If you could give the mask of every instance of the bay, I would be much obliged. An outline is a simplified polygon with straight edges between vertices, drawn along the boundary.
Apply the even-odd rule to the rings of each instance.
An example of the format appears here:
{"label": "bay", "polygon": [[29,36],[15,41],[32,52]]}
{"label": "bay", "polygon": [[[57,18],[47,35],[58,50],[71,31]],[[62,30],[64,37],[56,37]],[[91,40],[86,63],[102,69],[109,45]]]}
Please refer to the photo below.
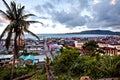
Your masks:
{"label": "bay", "polygon": [[[44,39],[49,38],[73,38],[71,37],[83,38],[96,37],[100,37],[113,36],[111,35],[107,35],[93,34],[35,34],[38,36],[42,38],[46,38]],[[29,34],[27,34],[26,33],[25,38],[35,38],[35,37]]]}

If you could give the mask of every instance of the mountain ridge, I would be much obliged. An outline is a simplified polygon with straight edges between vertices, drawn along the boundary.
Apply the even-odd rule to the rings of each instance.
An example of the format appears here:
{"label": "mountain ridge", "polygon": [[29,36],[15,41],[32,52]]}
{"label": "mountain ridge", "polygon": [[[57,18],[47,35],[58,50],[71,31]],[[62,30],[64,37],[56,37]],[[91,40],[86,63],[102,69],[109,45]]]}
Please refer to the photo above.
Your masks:
{"label": "mountain ridge", "polygon": [[104,34],[109,35],[120,35],[120,32],[115,32],[108,30],[88,30],[80,32],[67,33],[65,34],[101,34],[106,35]]}

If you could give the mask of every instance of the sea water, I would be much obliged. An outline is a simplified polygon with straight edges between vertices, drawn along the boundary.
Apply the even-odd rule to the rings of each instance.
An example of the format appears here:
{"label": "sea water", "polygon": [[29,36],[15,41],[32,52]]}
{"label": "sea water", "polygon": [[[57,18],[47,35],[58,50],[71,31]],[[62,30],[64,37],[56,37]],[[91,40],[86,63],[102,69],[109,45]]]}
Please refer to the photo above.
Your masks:
{"label": "sea water", "polygon": [[[103,37],[110,36],[112,35],[107,35],[93,34],[35,34],[38,36],[42,38],[70,38],[74,37],[83,38],[96,37]],[[25,38],[35,38],[35,37],[29,34],[27,34],[26,33]]]}

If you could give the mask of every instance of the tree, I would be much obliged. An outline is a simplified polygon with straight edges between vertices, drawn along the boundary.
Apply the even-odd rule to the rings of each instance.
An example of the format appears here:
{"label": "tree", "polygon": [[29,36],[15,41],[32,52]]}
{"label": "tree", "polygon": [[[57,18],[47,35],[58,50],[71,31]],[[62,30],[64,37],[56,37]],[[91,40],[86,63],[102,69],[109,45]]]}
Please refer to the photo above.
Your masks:
{"label": "tree", "polygon": [[73,70],[72,70],[74,65],[76,64],[76,60],[77,60],[79,55],[79,51],[77,49],[69,47],[67,47],[64,49],[63,50],[60,56],[57,57],[53,62],[52,67],[55,75],[57,75],[57,76],[62,78],[61,80],[63,80],[63,78],[72,78],[71,77],[71,76],[73,73],[72,74]]}
{"label": "tree", "polygon": [[18,48],[19,44],[18,46],[17,41],[19,41],[22,35],[23,37],[24,35],[24,33],[29,33],[34,36],[38,39],[39,39],[39,37],[33,33],[29,30],[28,31],[29,26],[31,23],[35,23],[39,21],[27,21],[26,19],[31,16],[36,16],[33,14],[24,14],[24,10],[25,6],[17,5],[16,4],[13,0],[10,4],[9,6],[5,0],[2,0],[4,3],[7,9],[6,11],[0,10],[0,12],[4,17],[6,19],[10,21],[10,22],[7,26],[2,33],[0,37],[0,41],[1,40],[3,36],[7,33],[7,35],[5,43],[6,48],[9,49],[11,39],[13,38],[14,42],[14,51],[13,60],[12,69],[11,76],[11,80],[13,79],[14,70],[15,60],[19,50]]}
{"label": "tree", "polygon": [[106,55],[108,56],[103,56],[101,62],[100,60],[99,66],[96,67],[102,74],[101,78],[102,76],[103,78],[106,77],[119,77],[120,75],[120,56],[118,55],[110,56]]}
{"label": "tree", "polygon": [[93,39],[92,41],[89,41],[85,43],[82,47],[83,49],[89,51],[87,52],[90,52],[85,54],[92,55],[93,54],[95,50],[99,47],[97,43],[97,41],[96,43]]}

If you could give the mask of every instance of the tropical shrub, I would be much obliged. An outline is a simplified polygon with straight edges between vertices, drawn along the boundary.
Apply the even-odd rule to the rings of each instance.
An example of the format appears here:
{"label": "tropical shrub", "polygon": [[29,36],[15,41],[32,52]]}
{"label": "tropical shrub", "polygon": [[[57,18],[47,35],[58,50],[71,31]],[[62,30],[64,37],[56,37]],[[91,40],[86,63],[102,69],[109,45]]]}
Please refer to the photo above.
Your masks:
{"label": "tropical shrub", "polygon": [[[19,67],[15,68],[14,77],[12,78],[15,78],[23,76],[27,74],[29,74],[34,73],[36,68],[34,68],[36,67],[32,65],[28,65],[25,67]],[[10,80],[11,69],[11,65],[7,66],[9,67],[0,67],[0,74],[1,72],[0,76],[0,80]]]}

